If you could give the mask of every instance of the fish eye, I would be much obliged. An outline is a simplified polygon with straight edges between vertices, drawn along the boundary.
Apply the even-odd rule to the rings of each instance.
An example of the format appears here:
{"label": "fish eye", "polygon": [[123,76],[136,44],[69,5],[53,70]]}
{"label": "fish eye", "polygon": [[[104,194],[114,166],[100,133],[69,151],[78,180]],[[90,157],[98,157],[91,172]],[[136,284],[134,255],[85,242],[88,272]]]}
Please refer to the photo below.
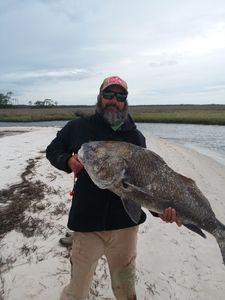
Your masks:
{"label": "fish eye", "polygon": [[93,168],[95,172],[99,170],[99,166],[95,165],[94,166]]}

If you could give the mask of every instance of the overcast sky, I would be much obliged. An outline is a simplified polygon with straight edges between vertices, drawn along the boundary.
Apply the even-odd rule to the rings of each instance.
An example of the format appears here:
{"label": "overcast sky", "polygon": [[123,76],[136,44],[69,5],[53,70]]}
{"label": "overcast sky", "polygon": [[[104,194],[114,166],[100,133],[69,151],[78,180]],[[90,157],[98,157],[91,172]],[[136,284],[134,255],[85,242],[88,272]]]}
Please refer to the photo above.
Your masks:
{"label": "overcast sky", "polygon": [[104,78],[111,75],[118,75],[127,81],[129,89],[129,104],[206,104],[210,103],[225,104],[225,0],[107,0],[0,0],[0,93],[12,91],[20,104],[51,98],[59,104],[95,104],[99,86]]}

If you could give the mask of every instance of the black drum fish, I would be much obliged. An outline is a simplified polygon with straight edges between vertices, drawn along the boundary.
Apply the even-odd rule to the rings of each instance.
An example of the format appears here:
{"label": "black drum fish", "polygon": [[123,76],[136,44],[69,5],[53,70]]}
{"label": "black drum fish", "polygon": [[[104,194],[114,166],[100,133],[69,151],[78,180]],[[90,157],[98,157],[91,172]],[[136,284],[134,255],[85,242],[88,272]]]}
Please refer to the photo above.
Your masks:
{"label": "black drum fish", "polygon": [[92,180],[99,188],[108,189],[116,194],[120,197],[129,216],[137,223],[140,217],[133,208],[134,203],[144,207],[153,212],[162,213],[165,208],[172,207],[176,210],[177,216],[185,226],[204,237],[206,237],[202,230],[204,230],[211,234],[216,238],[222,254],[224,265],[225,263],[225,225],[220,222],[216,217],[208,200],[199,189],[193,180],[182,175],[171,169],[159,155],[149,150],[126,142],[108,141],[97,141],[83,144],[78,153],[78,157]]}

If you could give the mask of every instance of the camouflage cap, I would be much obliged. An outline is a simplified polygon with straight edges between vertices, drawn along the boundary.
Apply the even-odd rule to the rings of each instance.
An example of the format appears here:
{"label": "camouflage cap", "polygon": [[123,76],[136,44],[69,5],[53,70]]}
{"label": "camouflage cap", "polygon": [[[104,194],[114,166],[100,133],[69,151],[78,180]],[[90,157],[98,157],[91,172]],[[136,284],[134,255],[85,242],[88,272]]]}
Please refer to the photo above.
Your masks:
{"label": "camouflage cap", "polygon": [[105,78],[101,86],[100,87],[100,92],[101,92],[110,86],[115,85],[121,86],[128,94],[128,88],[127,84],[124,80],[117,76],[113,76]]}

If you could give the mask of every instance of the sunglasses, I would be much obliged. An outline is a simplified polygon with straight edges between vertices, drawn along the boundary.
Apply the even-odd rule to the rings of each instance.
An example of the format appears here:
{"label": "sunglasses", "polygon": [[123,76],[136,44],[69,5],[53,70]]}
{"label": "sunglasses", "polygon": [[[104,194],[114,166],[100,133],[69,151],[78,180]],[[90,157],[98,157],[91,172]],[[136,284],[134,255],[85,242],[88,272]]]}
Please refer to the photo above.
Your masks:
{"label": "sunglasses", "polygon": [[117,100],[119,102],[125,102],[127,98],[127,93],[121,93],[109,91],[103,91],[101,94],[101,96],[108,100],[112,100],[115,96]]}

